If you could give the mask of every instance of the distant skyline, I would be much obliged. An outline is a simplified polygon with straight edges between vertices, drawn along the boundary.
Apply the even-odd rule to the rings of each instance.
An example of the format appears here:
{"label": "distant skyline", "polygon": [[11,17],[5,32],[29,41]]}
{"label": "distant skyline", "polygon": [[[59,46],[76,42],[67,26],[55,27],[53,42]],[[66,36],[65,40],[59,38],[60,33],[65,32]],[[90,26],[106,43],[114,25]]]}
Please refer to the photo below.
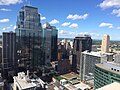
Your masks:
{"label": "distant skyline", "polygon": [[2,34],[2,32],[10,31],[12,30],[13,32],[16,27],[17,16],[18,12],[21,8],[24,5],[29,4],[33,6],[38,8],[39,12],[41,15],[41,23],[44,24],[45,22],[49,22],[52,25],[57,27],[58,29],[59,37],[62,38],[73,38],[77,35],[82,34],[90,34],[92,37],[92,39],[102,39],[102,36],[105,34],[109,34],[111,40],[120,40],[120,0],[89,0],[89,3],[88,0],[45,0],[1,0],[0,3],[0,34]]}

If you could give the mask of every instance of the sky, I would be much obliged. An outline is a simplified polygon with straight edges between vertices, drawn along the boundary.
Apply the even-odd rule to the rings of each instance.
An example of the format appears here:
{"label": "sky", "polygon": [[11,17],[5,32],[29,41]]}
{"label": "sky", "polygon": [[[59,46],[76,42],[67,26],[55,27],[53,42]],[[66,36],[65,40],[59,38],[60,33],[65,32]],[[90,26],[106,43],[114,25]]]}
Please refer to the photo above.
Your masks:
{"label": "sky", "polygon": [[16,27],[17,15],[22,6],[25,5],[29,4],[33,6],[38,8],[39,12],[41,15],[41,22],[43,25],[43,27],[46,22],[49,22],[52,26],[56,26],[56,27],[58,30],[58,36],[61,38],[75,38],[73,37],[78,36],[81,34],[89,34],[94,39],[102,39],[102,37],[105,33],[106,34],[110,35],[110,39],[113,40],[120,40],[120,0],[0,0],[0,34],[2,34],[2,32],[14,31],[14,30]]}

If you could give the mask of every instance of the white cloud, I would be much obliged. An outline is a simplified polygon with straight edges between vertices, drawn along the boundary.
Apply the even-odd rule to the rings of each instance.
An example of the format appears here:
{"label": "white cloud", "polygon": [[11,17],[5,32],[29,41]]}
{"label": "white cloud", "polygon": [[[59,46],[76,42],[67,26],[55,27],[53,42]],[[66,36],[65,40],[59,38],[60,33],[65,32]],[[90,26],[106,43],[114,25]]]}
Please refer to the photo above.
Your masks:
{"label": "white cloud", "polygon": [[113,24],[109,23],[104,23],[104,22],[100,24],[99,27],[104,27],[113,28]]}
{"label": "white cloud", "polygon": [[14,25],[9,25],[12,27]]}
{"label": "white cloud", "polygon": [[74,23],[69,26],[71,28],[78,28],[78,24]]}
{"label": "white cloud", "polygon": [[41,17],[41,20],[46,20],[46,17]]}
{"label": "white cloud", "polygon": [[12,26],[14,25],[10,25],[10,26],[5,27],[1,30],[15,30],[16,29],[16,25]]}
{"label": "white cloud", "polygon": [[4,30],[6,30],[6,28],[1,29]]}
{"label": "white cloud", "polygon": [[120,27],[117,27],[117,29],[120,29]]}
{"label": "white cloud", "polygon": [[69,34],[69,32],[62,30],[58,33],[61,34]]}
{"label": "white cloud", "polygon": [[104,0],[103,2],[98,5],[103,9],[114,7],[116,8],[120,7],[120,0]]}
{"label": "white cloud", "polygon": [[9,22],[9,19],[1,19],[0,22],[1,23]]}
{"label": "white cloud", "polygon": [[71,37],[75,37],[76,35],[76,33],[74,32],[64,30],[60,30],[59,33],[58,33],[60,37],[68,37],[66,38]]}
{"label": "white cloud", "polygon": [[14,31],[15,30],[17,26],[15,26],[17,25],[13,26]]}
{"label": "white cloud", "polygon": [[0,5],[9,5],[13,4],[22,3],[24,1],[20,0],[0,0]]}
{"label": "white cloud", "polygon": [[49,22],[51,24],[58,24],[59,22],[59,21],[55,19]]}
{"label": "white cloud", "polygon": [[112,14],[114,14],[118,17],[120,17],[120,9],[114,9],[112,12]]}
{"label": "white cloud", "polygon": [[44,23],[43,25],[42,23],[42,28],[46,28],[46,23]]}
{"label": "white cloud", "polygon": [[7,28],[6,26],[6,29],[10,29],[11,27],[12,26],[8,26]]}
{"label": "white cloud", "polygon": [[61,26],[65,26],[63,27],[68,26],[72,23],[68,22],[63,23]]}
{"label": "white cloud", "polygon": [[75,14],[74,15],[70,14],[67,16],[67,19],[77,20],[81,20],[81,19],[85,20],[88,16],[88,14],[81,15]]}
{"label": "white cloud", "polygon": [[77,36],[81,35],[79,36],[83,35],[87,35],[91,36],[91,38],[97,39],[102,36],[99,35],[101,34],[90,32],[81,32],[77,34]]}
{"label": "white cloud", "polygon": [[91,33],[89,34],[93,37],[99,37],[101,35],[97,33]]}
{"label": "white cloud", "polygon": [[0,11],[13,11],[11,9],[1,8]]}
{"label": "white cloud", "polygon": [[75,32],[63,30],[60,30],[58,34],[59,34],[59,37],[74,38],[77,36],[88,35],[90,35],[92,38],[97,39],[101,37],[102,36],[97,33],[89,32],[91,33],[87,32],[77,32],[79,33]]}

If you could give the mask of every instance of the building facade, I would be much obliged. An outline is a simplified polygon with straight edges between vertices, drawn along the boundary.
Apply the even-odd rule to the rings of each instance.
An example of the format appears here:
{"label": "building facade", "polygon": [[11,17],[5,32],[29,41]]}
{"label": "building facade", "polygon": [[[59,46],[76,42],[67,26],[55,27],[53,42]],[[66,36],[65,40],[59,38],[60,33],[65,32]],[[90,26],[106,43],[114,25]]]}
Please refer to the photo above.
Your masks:
{"label": "building facade", "polygon": [[109,84],[110,84],[114,82],[120,82],[120,65],[116,63],[112,62],[105,62],[101,64],[96,64],[95,67],[94,81],[94,85],[95,89],[97,89]]}
{"label": "building facade", "polygon": [[32,70],[37,67],[37,68],[40,67],[45,64],[45,58],[44,45],[43,32],[42,27],[40,21],[40,14],[38,12],[38,8],[31,6],[23,6],[19,12],[17,18],[17,25],[16,25],[17,27],[15,31],[16,33],[17,50],[19,65],[21,67],[25,67],[27,69],[33,68]]}
{"label": "building facade", "polygon": [[57,69],[60,75],[61,74],[65,74],[70,72],[70,60],[68,59],[63,59],[58,61],[58,65]]}
{"label": "building facade", "polygon": [[3,74],[3,78],[5,78],[9,76],[10,75],[14,76],[12,75],[14,75],[17,68],[17,64],[16,53],[16,34],[12,32],[3,32],[3,36],[2,39],[3,39],[2,43],[3,41],[2,46],[2,64]]}
{"label": "building facade", "polygon": [[80,71],[81,81],[87,81],[90,77],[90,80],[92,76],[93,78],[95,68],[95,64],[100,63],[101,63],[101,62],[104,58],[104,62],[106,60],[107,62],[107,56],[105,55],[103,55],[99,52],[94,52],[90,51],[92,52],[85,51],[81,53],[81,58],[80,67]]}
{"label": "building facade", "polygon": [[[92,47],[92,41],[91,36],[87,35],[82,35],[78,37],[75,37],[73,44],[73,58],[72,63],[73,71],[76,72],[80,73],[79,72],[80,68],[80,64],[81,52],[85,51],[86,50],[91,51]],[[78,71],[76,71],[76,70],[77,70]]]}

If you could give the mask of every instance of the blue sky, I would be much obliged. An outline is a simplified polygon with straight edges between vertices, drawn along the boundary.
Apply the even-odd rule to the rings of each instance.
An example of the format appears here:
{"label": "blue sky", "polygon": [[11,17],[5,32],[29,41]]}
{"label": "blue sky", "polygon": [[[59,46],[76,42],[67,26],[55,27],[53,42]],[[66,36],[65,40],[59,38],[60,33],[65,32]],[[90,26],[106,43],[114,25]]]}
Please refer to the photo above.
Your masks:
{"label": "blue sky", "polygon": [[14,30],[15,28],[17,18],[17,14],[21,7],[26,4],[30,3],[31,5],[37,7],[39,10],[40,15],[41,13],[41,23],[44,25],[45,22],[49,22],[52,25],[58,27],[59,37],[68,38],[73,38],[78,35],[81,34],[89,34],[91,35],[93,39],[101,39],[104,34],[109,34],[112,41],[113,40],[120,40],[120,0],[0,0],[0,33],[7,31]]}

